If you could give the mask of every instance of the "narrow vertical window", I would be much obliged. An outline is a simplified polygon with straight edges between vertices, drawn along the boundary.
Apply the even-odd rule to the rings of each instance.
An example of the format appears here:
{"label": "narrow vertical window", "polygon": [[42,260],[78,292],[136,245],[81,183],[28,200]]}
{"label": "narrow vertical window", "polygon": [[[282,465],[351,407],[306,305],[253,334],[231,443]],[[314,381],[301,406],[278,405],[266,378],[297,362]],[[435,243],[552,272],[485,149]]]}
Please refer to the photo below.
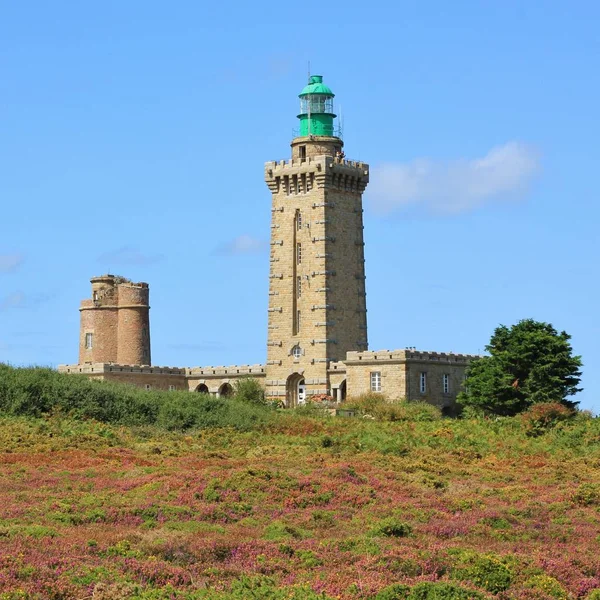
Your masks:
{"label": "narrow vertical window", "polygon": [[427,389],[427,376],[426,372],[421,372],[420,375],[420,393],[425,393]]}
{"label": "narrow vertical window", "polygon": [[299,232],[302,228],[302,215],[300,211],[298,209],[296,212],[296,228]]}
{"label": "narrow vertical window", "polygon": [[296,333],[299,333],[301,324],[301,314],[300,310],[297,310],[296,315]]}
{"label": "narrow vertical window", "polygon": [[306,159],[306,147],[305,145],[301,145],[300,147],[299,145],[299,157],[302,162],[304,162]]}
{"label": "narrow vertical window", "polygon": [[86,333],[85,336],[85,348],[88,349],[92,349],[93,347],[93,333]]}
{"label": "narrow vertical window", "polygon": [[444,394],[448,394],[450,390],[449,374],[443,374],[443,382],[442,380],[443,386],[443,392]]}
{"label": "narrow vertical window", "polygon": [[93,300],[94,302],[98,301],[98,293],[99,292],[95,291],[93,293]]}
{"label": "narrow vertical window", "polygon": [[301,264],[302,260],[302,250],[301,243],[297,243],[296,248],[296,256],[297,264]]}
{"label": "narrow vertical window", "polygon": [[302,294],[302,280],[301,276],[297,276],[297,298],[300,298]]}
{"label": "narrow vertical window", "polygon": [[307,176],[304,172],[302,175],[301,173],[301,189],[302,193],[306,193],[307,191]]}
{"label": "narrow vertical window", "polygon": [[371,372],[370,375],[370,388],[372,392],[381,392],[381,372]]}

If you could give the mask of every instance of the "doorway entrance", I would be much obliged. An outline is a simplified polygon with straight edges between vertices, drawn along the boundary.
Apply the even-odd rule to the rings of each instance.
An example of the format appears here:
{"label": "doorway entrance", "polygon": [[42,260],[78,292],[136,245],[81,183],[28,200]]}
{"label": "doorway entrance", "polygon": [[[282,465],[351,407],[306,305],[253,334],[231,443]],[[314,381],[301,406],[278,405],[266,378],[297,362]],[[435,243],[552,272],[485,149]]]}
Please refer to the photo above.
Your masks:
{"label": "doorway entrance", "polygon": [[303,375],[295,373],[288,377],[286,384],[286,406],[289,408],[295,407],[306,403],[306,390],[305,381]]}

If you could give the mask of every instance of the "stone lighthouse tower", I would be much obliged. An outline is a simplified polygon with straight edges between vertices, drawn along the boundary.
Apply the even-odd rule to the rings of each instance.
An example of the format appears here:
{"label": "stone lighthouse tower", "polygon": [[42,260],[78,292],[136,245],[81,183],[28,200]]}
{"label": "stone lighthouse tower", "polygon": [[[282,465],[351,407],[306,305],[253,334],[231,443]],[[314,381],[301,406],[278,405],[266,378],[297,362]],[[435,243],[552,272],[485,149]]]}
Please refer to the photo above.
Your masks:
{"label": "stone lighthouse tower", "polygon": [[268,397],[284,399],[287,406],[293,406],[312,395],[330,393],[329,362],[344,360],[348,351],[363,351],[367,349],[367,335],[362,196],[369,179],[368,164],[345,159],[341,134],[334,121],[333,102],[334,95],[321,76],[313,75],[300,94],[300,129],[291,143],[291,160],[265,163],[265,178],[272,195],[272,207],[266,392]]}

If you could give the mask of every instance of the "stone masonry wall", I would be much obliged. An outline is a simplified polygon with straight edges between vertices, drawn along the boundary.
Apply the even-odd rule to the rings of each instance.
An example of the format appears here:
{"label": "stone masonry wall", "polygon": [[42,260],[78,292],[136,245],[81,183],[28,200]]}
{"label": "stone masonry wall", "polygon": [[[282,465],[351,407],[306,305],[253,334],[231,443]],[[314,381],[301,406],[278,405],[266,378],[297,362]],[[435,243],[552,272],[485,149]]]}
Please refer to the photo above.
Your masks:
{"label": "stone masonry wall", "polygon": [[[272,194],[271,251],[266,388],[268,397],[287,398],[288,405],[294,404],[288,383],[291,378],[304,378],[307,395],[329,393],[328,363],[343,358],[348,350],[366,349],[366,326],[362,229],[362,192],[368,180],[368,166],[335,158],[334,153],[342,144],[337,138],[298,138],[292,142],[294,160],[265,164],[265,179]],[[300,147],[304,147],[307,159],[303,160],[298,157]],[[294,346],[300,346],[300,356],[293,356]]]}

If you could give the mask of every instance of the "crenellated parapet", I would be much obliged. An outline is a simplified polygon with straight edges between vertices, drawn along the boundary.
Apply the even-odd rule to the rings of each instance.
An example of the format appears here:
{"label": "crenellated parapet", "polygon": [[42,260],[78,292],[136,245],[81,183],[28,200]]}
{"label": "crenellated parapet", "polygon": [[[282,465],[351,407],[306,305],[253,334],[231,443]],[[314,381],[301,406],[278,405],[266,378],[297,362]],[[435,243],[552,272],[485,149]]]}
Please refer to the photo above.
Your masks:
{"label": "crenellated parapet", "polygon": [[478,355],[448,353],[411,350],[388,350],[353,352],[348,352],[345,363],[348,365],[362,363],[401,362],[430,362],[438,364],[442,363],[455,364],[467,364],[471,361],[478,358]]}
{"label": "crenellated parapet", "polygon": [[57,366],[60,373],[90,375],[102,375],[107,374],[130,373],[152,375],[166,375],[186,376],[186,369],[177,367],[142,366],[140,365],[126,365],[111,363],[84,363],[86,364],[62,365]]}
{"label": "crenellated parapet", "polygon": [[295,159],[265,162],[265,180],[271,192],[276,193],[282,192],[286,195],[292,195],[309,193],[313,189],[331,188],[351,192],[363,193],[369,181],[369,165],[361,161],[353,160],[333,156],[321,155],[302,159]]}
{"label": "crenellated parapet", "polygon": [[198,377],[221,377],[225,376],[232,377],[261,377],[265,375],[265,366],[260,364],[255,364],[253,365],[212,366],[206,367],[189,367],[185,369],[185,374],[189,376]]}

